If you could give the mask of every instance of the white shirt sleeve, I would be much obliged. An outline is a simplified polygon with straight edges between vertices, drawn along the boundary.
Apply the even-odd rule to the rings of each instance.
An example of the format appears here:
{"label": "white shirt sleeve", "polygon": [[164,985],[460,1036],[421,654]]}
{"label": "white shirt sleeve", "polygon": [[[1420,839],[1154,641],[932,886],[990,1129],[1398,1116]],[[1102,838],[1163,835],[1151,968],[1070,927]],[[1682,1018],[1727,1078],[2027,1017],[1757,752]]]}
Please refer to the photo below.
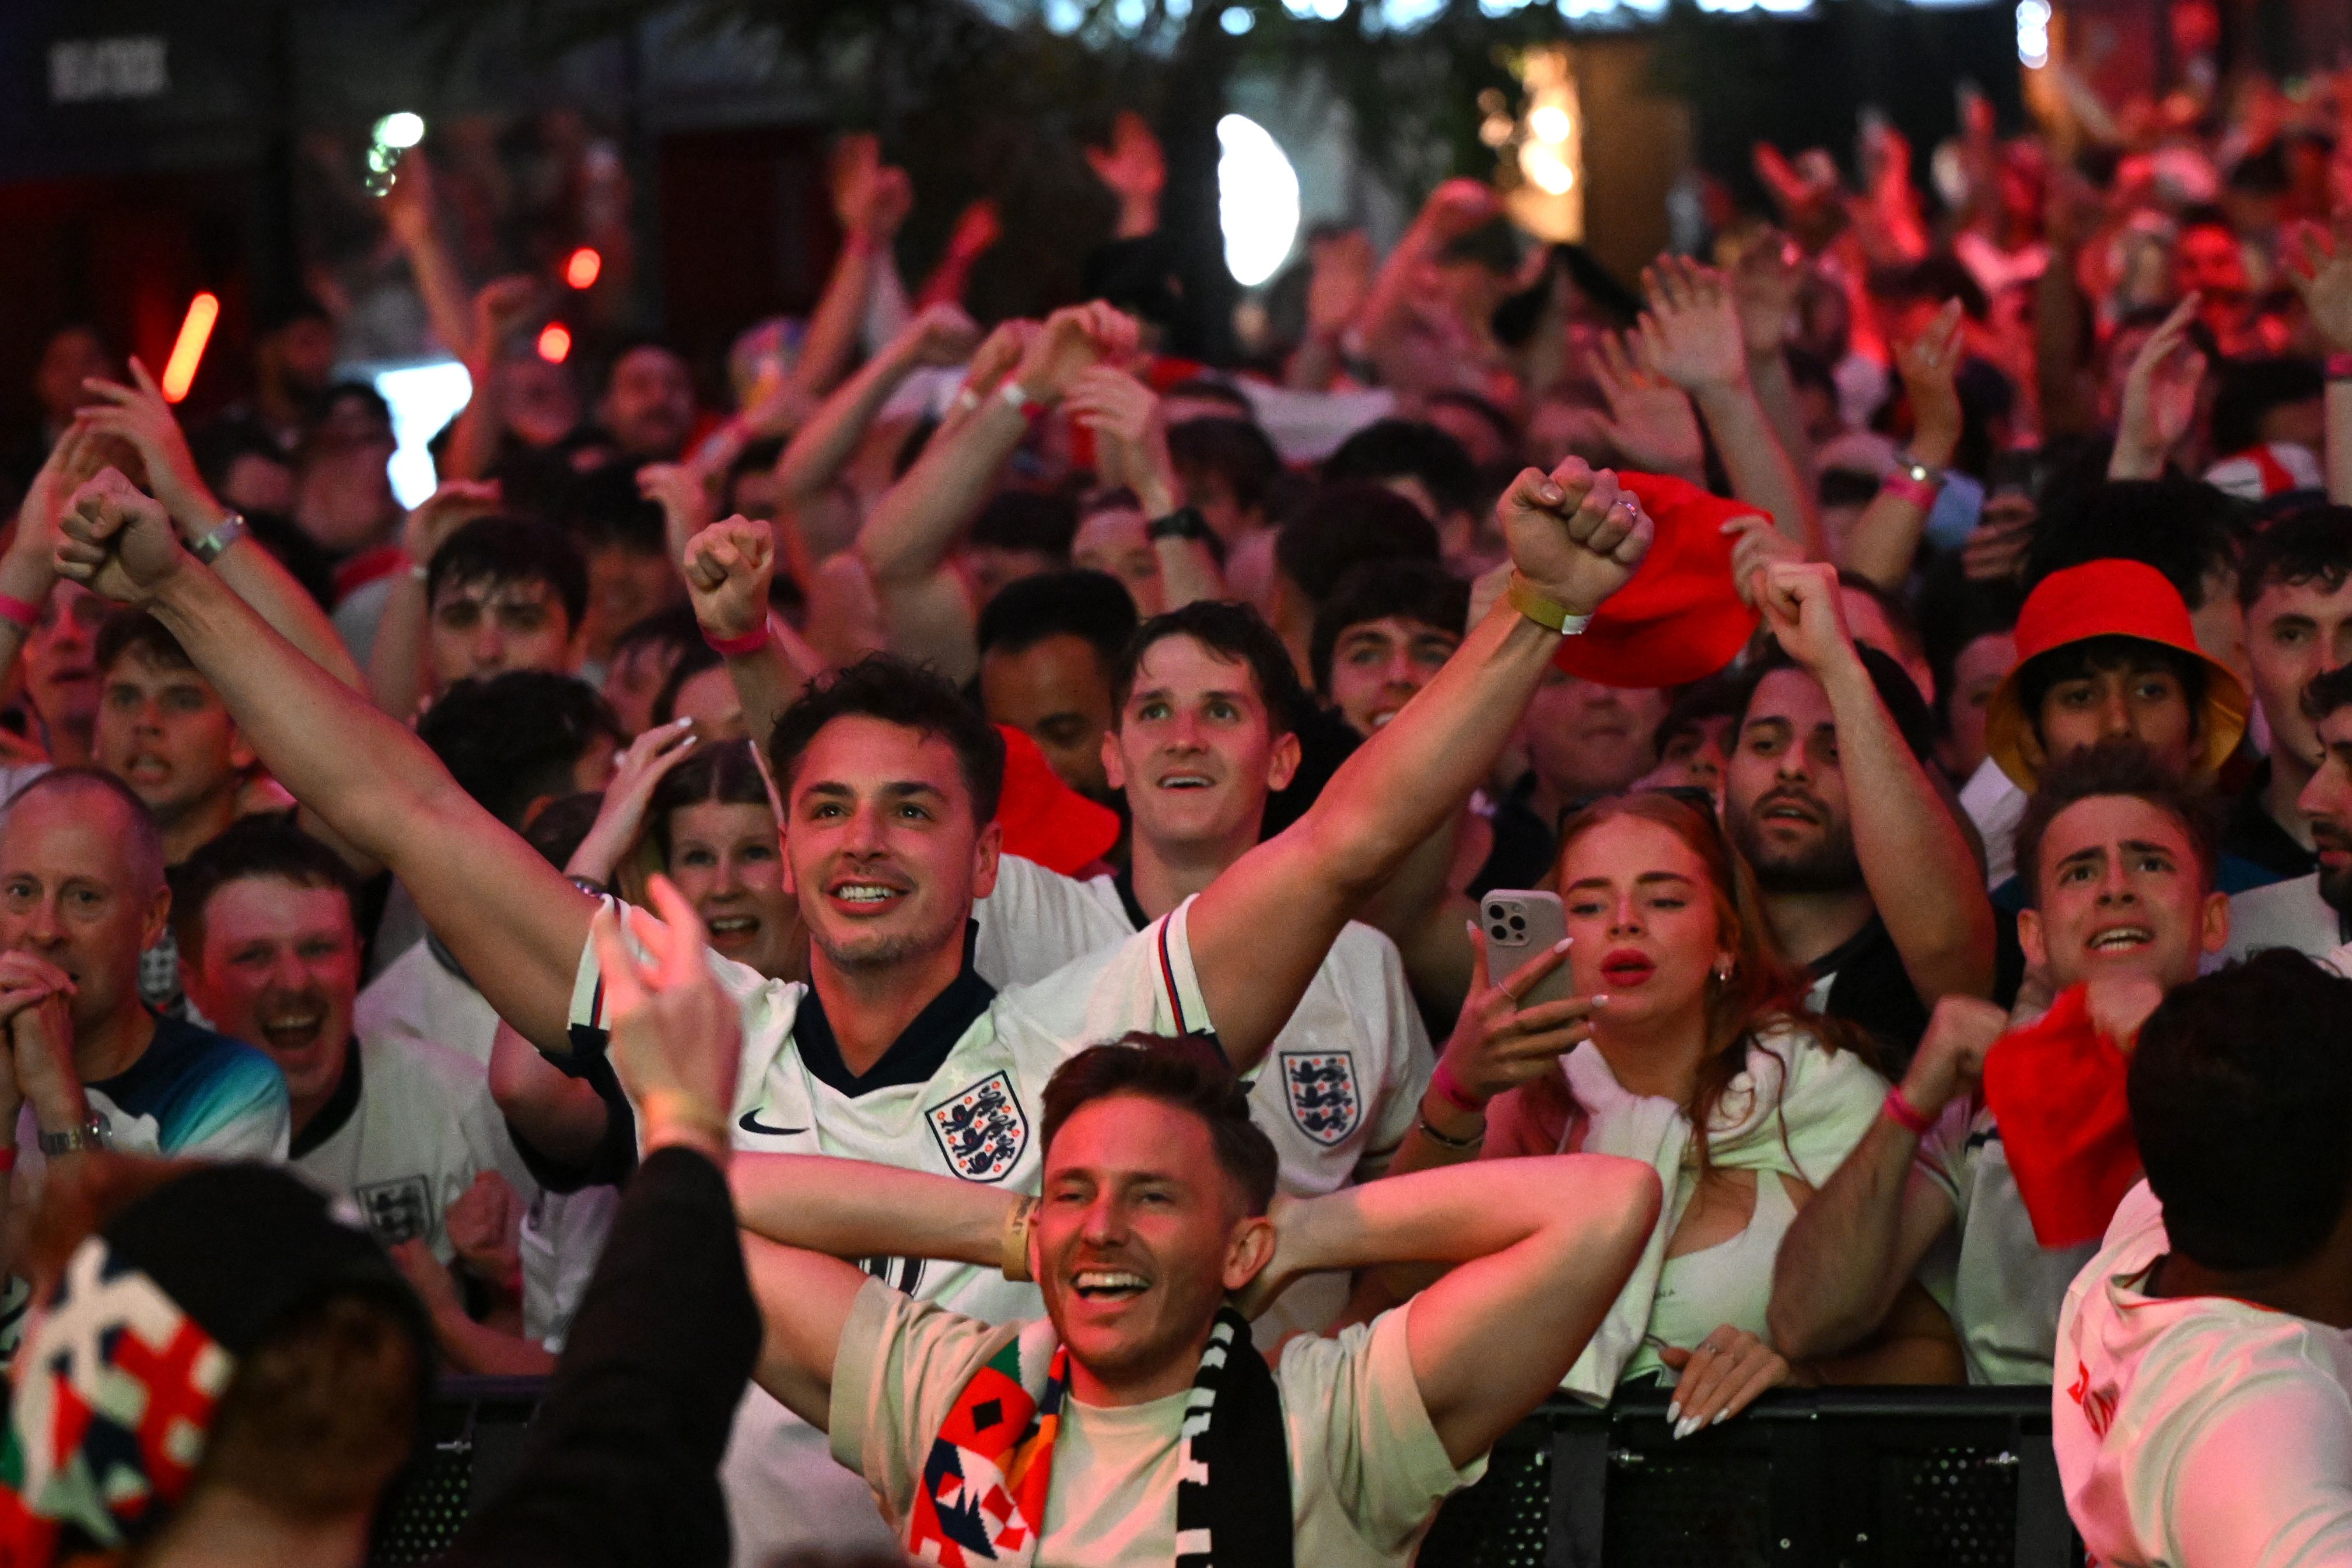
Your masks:
{"label": "white shirt sleeve", "polygon": [[1411,992],[1401,954],[1390,938],[1370,927],[1350,923],[1333,948],[1334,959],[1345,954],[1349,962],[1343,978],[1343,994],[1365,1038],[1375,1047],[1379,1080],[1372,1088],[1371,1129],[1359,1169],[1364,1177],[1378,1174],[1414,1126],[1434,1064],[1433,1046]]}
{"label": "white shirt sleeve", "polygon": [[975,901],[972,914],[979,926],[973,964],[982,978],[1000,988],[1034,984],[1080,958],[1126,941],[1135,933],[1123,910],[1100,897],[1095,886],[1060,874],[1014,855],[999,858],[997,882],[989,895]]}

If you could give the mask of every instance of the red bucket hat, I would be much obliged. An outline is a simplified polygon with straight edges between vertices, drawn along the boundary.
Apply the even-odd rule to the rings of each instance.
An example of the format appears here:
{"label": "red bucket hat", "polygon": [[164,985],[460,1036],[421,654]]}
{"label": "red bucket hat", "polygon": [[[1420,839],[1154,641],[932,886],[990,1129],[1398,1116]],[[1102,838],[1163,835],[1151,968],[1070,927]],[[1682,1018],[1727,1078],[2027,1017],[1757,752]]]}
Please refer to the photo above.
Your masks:
{"label": "red bucket hat", "polygon": [[1758,627],[1759,615],[1740,599],[1730,571],[1734,541],[1721,531],[1731,519],[1759,515],[1758,507],[1718,497],[1677,478],[1620,472],[1618,482],[1638,499],[1654,524],[1654,542],[1632,579],[1601,605],[1582,634],[1565,638],[1555,658],[1557,667],[1574,676],[1617,688],[1652,688],[1685,683],[1718,672],[1742,650]]}
{"label": "red bucket hat", "polygon": [[2197,645],[2189,611],[2178,590],[2156,568],[2132,559],[2098,559],[2051,574],[2036,585],[2022,606],[2014,634],[2018,660],[1992,695],[1987,711],[1987,749],[2008,777],[2028,792],[2035,787],[2039,770],[2025,758],[2024,741],[2031,732],[2021,695],[2022,671],[2033,658],[2066,645],[2100,637],[2121,636],[2158,644],[2200,660],[2207,671],[2200,731],[2202,771],[2216,773],[2243,736],[2250,705],[2245,689],[2232,670],[2206,655]]}
{"label": "red bucket hat", "polygon": [[1034,741],[1017,728],[995,725],[1006,746],[1005,768],[997,816],[1003,832],[1003,849],[1065,875],[1072,875],[1107,854],[1118,838],[1121,822],[1115,812],[1071,789],[1054,771]]}

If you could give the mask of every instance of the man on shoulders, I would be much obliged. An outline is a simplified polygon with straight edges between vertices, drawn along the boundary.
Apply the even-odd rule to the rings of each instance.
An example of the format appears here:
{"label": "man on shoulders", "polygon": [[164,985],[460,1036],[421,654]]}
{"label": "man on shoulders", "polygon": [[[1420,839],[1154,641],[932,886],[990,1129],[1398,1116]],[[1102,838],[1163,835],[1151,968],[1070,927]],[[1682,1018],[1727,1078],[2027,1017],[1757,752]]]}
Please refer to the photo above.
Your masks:
{"label": "man on shoulders", "polygon": [[2123,1200],[2100,1250],[2067,1291],[2059,1322],[2052,1438],[2070,1514],[2095,1561],[2195,1568],[2352,1561],[2352,1148],[2341,1132],[2352,1092],[2352,983],[2292,953],[2270,952],[2176,990],[2145,1022],[2127,1074],[2130,1116],[2147,1180]]}
{"label": "man on shoulders", "polygon": [[[1136,1563],[1286,1557],[1311,1563],[1405,1563],[1438,1502],[1478,1475],[1490,1445],[1556,1385],[1627,1275],[1660,1202],[1654,1175],[1625,1162],[1582,1155],[1536,1161],[1503,1193],[1464,1169],[1423,1173],[1298,1204],[1275,1197],[1276,1161],[1222,1053],[1196,1039],[1136,1036],[1079,1053],[1055,1072],[1044,1100],[1044,1198],[887,1167],[790,1155],[738,1157],[731,1174],[752,1272],[769,1328],[760,1382],[829,1437],[835,1456],[872,1485],[904,1547],[929,1560],[961,1547],[1000,1560]],[[621,1062],[641,1093],[719,1116],[727,1059],[739,1048],[736,1011],[703,963],[691,914],[673,898],[677,924],[639,932],[652,962],[630,954],[609,912],[594,932]],[[1406,1255],[1460,1265],[1407,1307],[1332,1340],[1295,1341],[1269,1371],[1231,1296],[1270,1297],[1300,1270],[1363,1267]],[[917,1302],[839,1259],[876,1253],[951,1258],[1040,1283],[1046,1318],[995,1327]],[[1490,1353],[1507,1331],[1518,1353]]]}

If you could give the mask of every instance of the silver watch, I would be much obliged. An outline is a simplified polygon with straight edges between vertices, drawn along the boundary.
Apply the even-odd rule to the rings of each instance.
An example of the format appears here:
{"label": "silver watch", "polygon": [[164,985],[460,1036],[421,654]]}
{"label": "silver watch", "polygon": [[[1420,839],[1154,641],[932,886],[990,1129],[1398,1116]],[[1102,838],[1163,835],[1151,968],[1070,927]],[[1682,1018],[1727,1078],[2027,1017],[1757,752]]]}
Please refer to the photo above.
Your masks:
{"label": "silver watch", "polygon": [[38,1131],[37,1140],[38,1150],[44,1157],[53,1157],[86,1150],[105,1150],[111,1147],[110,1124],[104,1117],[92,1112],[79,1125],[61,1132]]}
{"label": "silver watch", "polygon": [[208,564],[213,563],[231,546],[248,533],[248,526],[243,516],[232,510],[226,512],[222,521],[207,533],[195,540],[191,546],[192,552],[200,562]]}
{"label": "silver watch", "polygon": [[1944,479],[1944,471],[1923,464],[1907,453],[1897,453],[1895,461],[1895,469],[1916,484],[1931,487],[1940,487]]}

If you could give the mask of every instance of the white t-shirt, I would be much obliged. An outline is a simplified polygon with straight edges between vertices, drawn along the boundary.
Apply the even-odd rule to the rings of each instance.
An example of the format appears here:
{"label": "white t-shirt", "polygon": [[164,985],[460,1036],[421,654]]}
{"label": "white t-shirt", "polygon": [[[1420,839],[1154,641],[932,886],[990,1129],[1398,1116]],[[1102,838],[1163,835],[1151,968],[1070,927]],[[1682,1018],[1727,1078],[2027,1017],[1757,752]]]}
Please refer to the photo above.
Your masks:
{"label": "white t-shirt", "polygon": [[619,1188],[607,1184],[591,1184],[566,1194],[540,1189],[524,1215],[518,1243],[523,1279],[524,1336],[559,1353],[604,1248],[619,1203]]}
{"label": "white t-shirt", "polygon": [[[1407,1342],[1408,1304],[1328,1339],[1296,1338],[1284,1350],[1276,1374],[1285,1415],[1295,1561],[1317,1568],[1401,1568],[1408,1563],[1439,1502],[1485,1472],[1486,1458],[1455,1468],[1433,1426],[1412,1371]],[[1018,1332],[1018,1325],[986,1325],[868,1285],[853,1305],[835,1356],[829,1427],[833,1454],[871,1484],[901,1536],[940,1425],[975,1371]],[[1176,1556],[1175,1506],[1188,1392],[1139,1405],[1100,1409],[1069,1399],[1062,1405],[1036,1568],[1165,1568]]]}
{"label": "white t-shirt", "polygon": [[[1433,1066],[1433,1055],[1396,948],[1386,936],[1364,923],[1348,923],[1251,1080],[1252,1116],[1276,1148],[1281,1191],[1295,1197],[1326,1194],[1380,1171],[1412,1130]],[[993,984],[1036,982],[1078,959],[1130,940],[1137,927],[1111,876],[1079,881],[1016,857],[1001,857],[996,889],[975,905],[975,969]],[[1331,1273],[1300,1280],[1277,1301],[1259,1329],[1265,1341],[1293,1330],[1319,1331],[1336,1318],[1348,1298],[1348,1277]]]}
{"label": "white t-shirt", "polygon": [[1959,803],[1979,829],[1987,859],[1987,887],[1996,889],[2015,874],[2014,836],[2027,800],[2026,793],[2009,778],[1996,761],[1988,756],[1959,791]]}
{"label": "white t-shirt", "polygon": [[499,1019],[490,1004],[469,982],[441,963],[425,942],[417,942],[360,992],[354,1013],[354,1029],[363,1040],[402,1038],[438,1046],[469,1057],[487,1069]]}
{"label": "white t-shirt", "polygon": [[2169,1249],[2160,1207],[2144,1181],[2121,1203],[2100,1250],[2067,1293],[2059,1324],[2059,1354],[2066,1372],[2053,1392],[2053,1448],[2068,1508],[2095,1568],[2312,1568],[2352,1563],[2352,1335],[2310,1321],[2225,1297],[2154,1298],[2144,1293],[2152,1267]]}
{"label": "white t-shirt", "polygon": [[2342,916],[2320,897],[2317,872],[2233,894],[2229,901],[2229,937],[2221,956],[2223,962],[2242,959],[2265,949],[2279,947],[2294,949],[2316,960],[2326,960],[2345,940]]}
{"label": "white t-shirt", "polygon": [[1971,1384],[2037,1384],[2050,1381],[2058,1310],[2069,1283],[2095,1249],[2095,1244],[2053,1249],[2039,1246],[1991,1113],[1962,1098],[1951,1103],[1920,1143],[1916,1163],[1955,1205],[1955,1224],[1920,1266],[1920,1282],[1951,1318],[1961,1342]]}
{"label": "white t-shirt", "polygon": [[387,1247],[415,1237],[423,1237],[445,1263],[455,1256],[444,1225],[446,1211],[485,1170],[500,1173],[526,1205],[539,1190],[512,1144],[479,1067],[451,1050],[418,1041],[382,1038],[354,1042],[356,1080],[348,1078],[296,1142],[289,1162],[296,1171],[327,1190],[352,1195],[376,1237]]}

